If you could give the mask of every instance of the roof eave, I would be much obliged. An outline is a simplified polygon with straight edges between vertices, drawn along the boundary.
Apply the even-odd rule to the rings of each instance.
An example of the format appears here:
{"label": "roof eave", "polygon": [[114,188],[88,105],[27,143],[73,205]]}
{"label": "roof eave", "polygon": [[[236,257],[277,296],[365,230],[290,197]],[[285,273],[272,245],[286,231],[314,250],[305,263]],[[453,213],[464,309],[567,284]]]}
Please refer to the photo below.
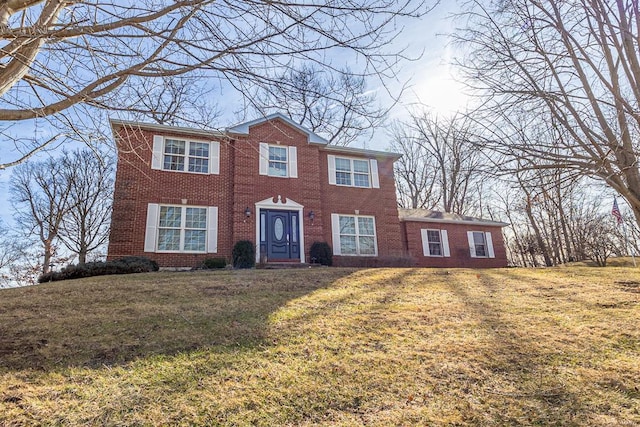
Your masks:
{"label": "roof eave", "polygon": [[418,217],[400,217],[399,220],[401,221],[436,223],[464,224],[467,225],[489,226],[494,227],[505,227],[511,224],[501,222],[489,221],[473,221],[465,220],[443,219],[432,218]]}
{"label": "roof eave", "polygon": [[225,131],[230,134],[241,135],[245,136],[249,135],[249,128],[256,125],[277,119],[282,120],[290,126],[307,135],[308,142],[312,144],[325,145],[329,143],[327,140],[297,123],[288,117],[281,113],[277,112],[254,120],[237,124],[226,129]]}
{"label": "roof eave", "polygon": [[326,151],[357,155],[361,155],[379,157],[383,157],[392,158],[396,160],[402,157],[402,154],[393,152],[379,151],[375,150],[363,149],[348,147],[328,145],[320,149]]}
{"label": "roof eave", "polygon": [[109,121],[113,132],[115,135],[115,130],[118,126],[132,129],[149,130],[161,132],[168,132],[205,137],[223,138],[227,136],[224,132],[175,126],[150,123],[139,122],[116,119],[110,118]]}

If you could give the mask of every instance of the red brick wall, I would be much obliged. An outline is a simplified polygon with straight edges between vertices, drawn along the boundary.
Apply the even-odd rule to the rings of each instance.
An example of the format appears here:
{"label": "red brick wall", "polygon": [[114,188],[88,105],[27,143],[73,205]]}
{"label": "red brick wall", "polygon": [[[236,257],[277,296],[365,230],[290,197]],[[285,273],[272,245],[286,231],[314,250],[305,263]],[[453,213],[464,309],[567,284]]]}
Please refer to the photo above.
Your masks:
{"label": "red brick wall", "polygon": [[[408,221],[402,221],[401,225],[407,244],[408,251],[419,267],[446,267],[488,268],[507,267],[507,259],[501,227],[481,226],[460,224]],[[423,256],[421,229],[443,229],[447,231],[451,257],[427,257]],[[491,232],[495,258],[471,258],[467,235],[467,231],[476,231]]]}
{"label": "red brick wall", "polygon": [[[328,154],[342,155],[321,150],[320,157],[320,175],[323,218],[322,223],[324,231],[323,237],[333,248],[331,218],[331,213],[354,215],[357,208],[359,215],[369,215],[375,217],[378,254],[383,264],[392,264],[396,260],[406,255],[401,240],[401,234],[397,208],[395,182],[393,172],[393,159],[388,157],[381,157],[377,159],[380,188],[360,188],[330,185],[328,179]],[[366,259],[371,257],[334,256],[334,265],[378,265]],[[344,157],[358,158],[358,156],[344,153]]]}
{"label": "red brick wall", "polygon": [[[233,235],[224,231],[222,224],[230,223],[232,184],[232,166],[229,142],[220,141],[220,175],[195,174],[151,169],[151,158],[154,132],[120,128],[117,132],[118,159],[108,254],[109,259],[130,255],[145,256],[155,260],[162,266],[195,266],[207,257],[228,256],[231,251]],[[144,252],[144,243],[147,208],[148,203],[172,204],[181,205],[184,198],[188,206],[218,206],[218,254],[184,254],[150,253]],[[187,139],[200,140],[212,140],[210,138],[188,136]],[[164,133],[161,135],[185,138],[185,135]]]}
{"label": "red brick wall", "polygon": [[[322,239],[322,223],[323,213],[320,201],[320,185],[318,181],[319,167],[319,157],[318,146],[307,142],[307,135],[296,130],[279,120],[251,126],[249,136],[238,139],[235,143],[235,149],[233,153],[235,160],[235,185],[233,193],[235,240],[249,240],[256,243],[256,223],[259,219],[256,215],[255,203],[270,198],[277,199],[280,195],[283,201],[290,200],[305,206],[302,215],[305,238],[305,260],[309,261],[309,250],[313,241]],[[297,147],[297,162],[298,178],[290,178],[272,177],[259,174],[259,142]],[[247,206],[251,209],[252,217],[245,222],[244,211]],[[308,217],[309,211],[314,211],[315,219],[312,225]]]}
{"label": "red brick wall", "polygon": [[[231,250],[236,241],[245,239],[256,243],[256,202],[279,196],[284,200],[292,200],[304,206],[302,214],[305,240],[305,258],[309,262],[309,249],[314,241],[325,241],[332,245],[331,213],[369,215],[375,217],[378,249],[378,257],[335,256],[335,265],[416,265],[426,267],[500,267],[508,265],[500,227],[470,227],[466,225],[417,222],[400,222],[398,216],[392,158],[384,156],[377,158],[380,188],[360,188],[329,185],[327,155],[336,154],[319,145],[307,143],[307,136],[278,119],[251,127],[249,135],[231,139],[220,139],[220,175],[203,175],[150,169],[154,132],[119,128],[117,132],[118,160],[111,231],[108,255],[109,259],[130,255],[146,256],[155,260],[163,267],[190,267],[199,265],[203,259],[211,257],[231,257]],[[218,252],[214,254],[188,254],[144,253],[147,204],[152,203],[182,205],[185,198],[188,206],[218,206]],[[297,147],[298,178],[281,178],[259,175],[259,142]],[[421,228],[443,228],[447,230],[452,257],[423,257]],[[496,258],[470,258],[466,231],[491,231]],[[210,140],[210,138],[163,132],[162,135],[197,140]],[[252,215],[247,219],[244,213],[246,207],[250,208]],[[308,216],[311,210],[316,217],[312,223]],[[343,154],[347,157],[360,157],[357,155]]]}

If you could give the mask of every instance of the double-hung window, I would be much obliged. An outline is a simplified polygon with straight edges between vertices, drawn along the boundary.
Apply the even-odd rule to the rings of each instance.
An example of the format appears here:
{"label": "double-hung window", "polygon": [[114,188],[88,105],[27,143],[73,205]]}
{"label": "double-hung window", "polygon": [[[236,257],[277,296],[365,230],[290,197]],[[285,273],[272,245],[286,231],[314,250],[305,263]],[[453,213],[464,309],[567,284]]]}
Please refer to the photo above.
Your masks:
{"label": "double-hung window", "polygon": [[217,251],[217,207],[182,206],[149,204],[147,214],[147,226],[145,240],[145,252],[182,252],[201,253]]}
{"label": "double-hung window", "polygon": [[361,159],[328,155],[329,175],[329,184],[333,185],[366,188],[379,188],[379,184],[377,162],[375,159]]}
{"label": "double-hung window", "polygon": [[490,232],[476,231],[468,231],[467,233],[469,246],[470,250],[470,254],[472,258],[494,258],[495,256],[493,247],[491,234]]}
{"label": "double-hung window", "polygon": [[448,235],[447,230],[433,229],[422,229],[421,233],[423,249],[423,255],[431,257],[450,257],[450,251],[448,241]]}
{"label": "double-hung window", "polygon": [[208,142],[171,138],[166,138],[159,135],[154,136],[152,163],[152,169],[156,169],[203,174],[219,174],[219,142],[215,141]]}
{"label": "double-hung window", "polygon": [[369,160],[363,160],[335,157],[336,183],[338,185],[361,187],[370,188],[370,181]]}
{"label": "double-hung window", "polygon": [[190,172],[205,173],[209,172],[208,164],[209,166],[209,143],[197,142],[189,142],[188,170]]}
{"label": "double-hung window", "polygon": [[158,229],[158,251],[206,252],[206,234],[207,228],[206,213],[206,208],[202,207],[194,207],[160,206]]}
{"label": "double-hung window", "polygon": [[273,177],[292,178],[297,178],[297,148],[293,146],[273,145],[266,143],[259,143],[259,174]]}
{"label": "double-hung window", "polygon": [[167,138],[164,145],[163,166],[163,170],[185,171],[205,174],[209,172],[209,143],[197,142],[171,139]]}
{"label": "double-hung window", "polygon": [[339,255],[348,255],[373,256],[377,255],[377,244],[375,226],[375,218],[371,216],[349,215],[332,214],[332,226],[334,254]]}
{"label": "double-hung window", "polygon": [[288,150],[286,147],[278,146],[269,146],[269,151],[268,176],[288,177],[287,165],[288,163],[287,156]]}

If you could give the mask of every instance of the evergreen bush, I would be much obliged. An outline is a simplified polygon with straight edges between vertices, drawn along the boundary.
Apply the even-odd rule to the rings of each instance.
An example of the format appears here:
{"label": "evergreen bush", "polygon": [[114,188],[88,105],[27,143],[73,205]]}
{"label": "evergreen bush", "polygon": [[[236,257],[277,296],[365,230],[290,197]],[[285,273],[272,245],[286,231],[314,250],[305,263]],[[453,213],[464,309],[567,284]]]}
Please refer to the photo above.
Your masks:
{"label": "evergreen bush", "polygon": [[233,259],[233,267],[242,269],[247,268],[253,268],[255,265],[255,251],[254,244],[250,241],[246,240],[242,240],[237,242],[234,246],[232,253]]}
{"label": "evergreen bush", "polygon": [[156,261],[144,257],[130,256],[107,262],[92,262],[79,265],[70,265],[57,272],[51,272],[41,275],[38,279],[38,283],[82,278],[105,275],[138,273],[145,272],[158,271],[159,267]]}
{"label": "evergreen bush", "polygon": [[314,242],[310,249],[310,254],[311,262],[327,266],[331,266],[333,261],[332,258],[332,251],[330,245],[326,242]]}

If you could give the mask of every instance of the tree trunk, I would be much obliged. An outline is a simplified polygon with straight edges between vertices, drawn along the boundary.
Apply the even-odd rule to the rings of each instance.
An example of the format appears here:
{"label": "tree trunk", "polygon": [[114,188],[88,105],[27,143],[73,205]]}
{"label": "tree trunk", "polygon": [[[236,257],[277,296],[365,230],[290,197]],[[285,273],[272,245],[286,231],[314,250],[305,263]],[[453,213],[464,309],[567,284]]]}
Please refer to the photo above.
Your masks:
{"label": "tree trunk", "polygon": [[528,198],[527,203],[525,210],[528,218],[534,231],[535,236],[538,244],[542,253],[545,263],[546,267],[552,266],[553,264],[550,258],[543,238],[537,225],[532,213],[531,208],[531,203]]}
{"label": "tree trunk", "polygon": [[51,270],[51,263],[53,254],[52,245],[50,240],[46,240],[44,243],[44,253],[43,260],[42,273],[45,274],[49,273]]}

